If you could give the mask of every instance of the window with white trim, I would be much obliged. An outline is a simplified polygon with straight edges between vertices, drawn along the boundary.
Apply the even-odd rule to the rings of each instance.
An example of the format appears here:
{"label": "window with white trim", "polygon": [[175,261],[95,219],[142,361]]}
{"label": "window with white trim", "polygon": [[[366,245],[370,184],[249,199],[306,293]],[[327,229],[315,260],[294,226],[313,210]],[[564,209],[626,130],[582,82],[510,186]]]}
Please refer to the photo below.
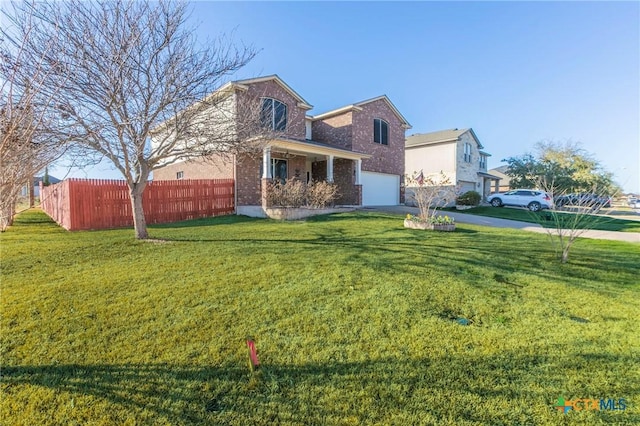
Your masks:
{"label": "window with white trim", "polygon": [[284,103],[272,98],[262,98],[262,106],[260,116],[261,123],[266,128],[278,131],[282,131],[286,130],[287,120],[287,107]]}
{"label": "window with white trim", "polygon": [[487,168],[487,156],[483,155],[480,155],[479,166],[481,170],[486,170]]}
{"label": "window with white trim", "polygon": [[272,178],[277,182],[284,184],[288,177],[288,167],[287,160],[282,159],[278,159],[272,158],[271,161],[271,166]]}
{"label": "window with white trim", "polygon": [[182,171],[178,171],[176,174],[176,179],[179,180],[183,179],[184,177],[184,172]]}
{"label": "window with white trim", "polygon": [[388,145],[388,123],[381,119],[374,119],[374,142],[384,145]]}
{"label": "window with white trim", "polygon": [[471,148],[471,144],[469,143],[465,143],[464,146],[464,157],[463,155],[464,161],[469,163],[472,161]]}

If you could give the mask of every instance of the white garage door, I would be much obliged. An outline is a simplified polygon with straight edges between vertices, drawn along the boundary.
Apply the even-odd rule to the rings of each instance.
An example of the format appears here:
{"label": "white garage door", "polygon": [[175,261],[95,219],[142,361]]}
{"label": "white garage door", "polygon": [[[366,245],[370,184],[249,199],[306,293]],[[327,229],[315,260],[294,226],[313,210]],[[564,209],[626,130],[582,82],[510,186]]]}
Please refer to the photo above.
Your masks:
{"label": "white garage door", "polygon": [[470,191],[474,191],[476,190],[476,186],[475,182],[463,181],[459,181],[458,184],[460,188],[460,193],[464,193]]}
{"label": "white garage door", "polygon": [[362,196],[363,206],[399,205],[400,176],[388,174],[369,172],[361,172]]}

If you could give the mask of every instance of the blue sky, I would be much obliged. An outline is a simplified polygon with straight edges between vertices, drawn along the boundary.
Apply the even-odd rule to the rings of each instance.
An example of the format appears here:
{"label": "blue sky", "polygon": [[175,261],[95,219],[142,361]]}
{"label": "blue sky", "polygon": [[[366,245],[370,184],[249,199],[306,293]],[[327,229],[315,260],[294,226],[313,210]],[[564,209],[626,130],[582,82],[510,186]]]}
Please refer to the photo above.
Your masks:
{"label": "blue sky", "polygon": [[[258,56],[231,79],[277,74],[314,107],[309,113],[315,114],[383,94],[387,95],[413,126],[406,134],[430,132],[443,129],[472,127],[487,151],[492,154],[488,168],[501,166],[501,159],[531,151],[535,143],[542,140],[573,140],[597,157],[627,191],[640,192],[640,4],[635,2],[241,2],[196,2],[192,18],[202,39],[233,33],[233,39],[261,50]],[[118,177],[104,165],[75,176]]]}

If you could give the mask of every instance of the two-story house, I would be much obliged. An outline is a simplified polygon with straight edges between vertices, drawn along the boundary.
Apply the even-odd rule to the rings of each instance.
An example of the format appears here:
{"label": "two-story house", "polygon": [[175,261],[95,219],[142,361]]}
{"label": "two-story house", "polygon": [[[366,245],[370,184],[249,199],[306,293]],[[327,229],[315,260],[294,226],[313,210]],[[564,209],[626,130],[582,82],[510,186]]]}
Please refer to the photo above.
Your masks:
{"label": "two-story house", "polygon": [[312,180],[324,180],[335,183],[338,188],[340,205],[399,205],[401,178],[404,172],[404,150],[405,130],[411,126],[385,95],[343,107],[326,113],[313,116],[306,114],[313,107],[276,75],[227,83],[217,91],[240,105],[244,99],[259,98],[262,106],[258,113],[263,124],[276,131],[278,136],[268,141],[260,153],[248,152],[234,155],[231,161],[217,161],[214,153],[213,158],[181,161],[154,170],[154,180],[232,178],[236,183],[236,213],[244,215],[262,217],[266,206],[265,188],[269,182],[275,180],[298,179],[308,182]]}
{"label": "two-story house", "polygon": [[407,137],[405,145],[405,169],[407,176],[422,171],[425,176],[443,173],[455,184],[459,192],[463,193],[472,190],[480,193],[484,200],[492,191],[492,184],[494,185],[500,178],[487,173],[487,159],[491,155],[487,153],[472,129],[453,129],[421,134],[415,134]]}

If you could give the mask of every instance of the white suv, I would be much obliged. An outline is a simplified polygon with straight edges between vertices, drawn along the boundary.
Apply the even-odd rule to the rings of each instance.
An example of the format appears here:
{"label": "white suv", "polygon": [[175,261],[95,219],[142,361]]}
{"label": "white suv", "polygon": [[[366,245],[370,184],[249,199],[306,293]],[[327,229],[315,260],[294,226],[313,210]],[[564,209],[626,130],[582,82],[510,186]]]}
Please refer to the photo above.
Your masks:
{"label": "white suv", "polygon": [[518,206],[525,207],[534,212],[543,209],[553,209],[553,201],[549,194],[543,191],[528,189],[519,189],[501,193],[492,194],[486,199],[493,207],[512,206]]}

